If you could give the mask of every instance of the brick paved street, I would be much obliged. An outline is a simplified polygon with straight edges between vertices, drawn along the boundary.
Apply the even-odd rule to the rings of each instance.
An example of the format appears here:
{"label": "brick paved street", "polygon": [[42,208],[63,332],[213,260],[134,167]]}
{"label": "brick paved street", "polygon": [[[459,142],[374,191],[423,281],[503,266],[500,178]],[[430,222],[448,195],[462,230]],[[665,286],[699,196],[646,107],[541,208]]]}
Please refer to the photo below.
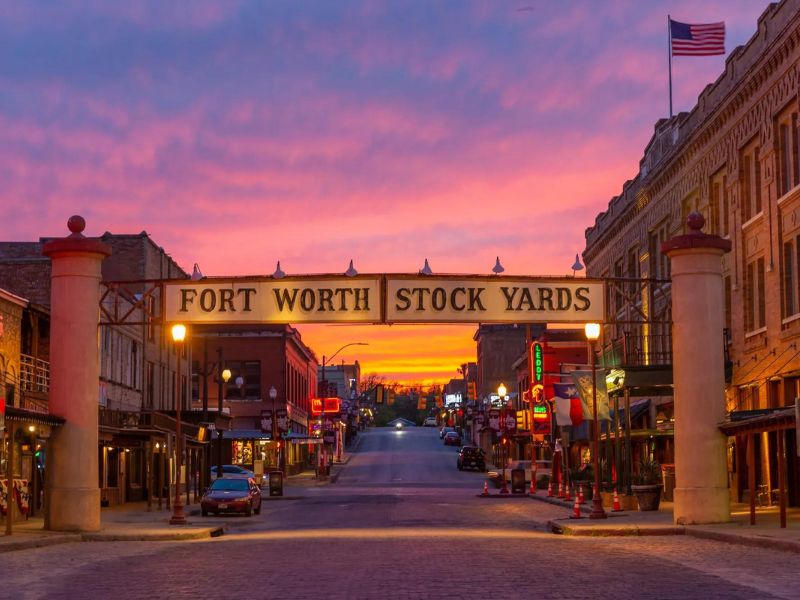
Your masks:
{"label": "brick paved street", "polygon": [[230,533],[218,539],[191,542],[79,543],[0,554],[0,598],[203,598],[432,598],[444,596],[479,598],[733,598],[800,598],[800,555],[678,536],[631,538],[574,538],[554,536],[541,528],[546,519],[563,516],[564,509],[526,499],[488,500],[476,497],[483,479],[479,473],[463,473],[455,470],[455,449],[442,448],[434,429],[398,433],[370,431],[335,485],[302,489],[302,499],[269,502],[261,515],[250,519],[235,517],[213,519],[233,525]]}

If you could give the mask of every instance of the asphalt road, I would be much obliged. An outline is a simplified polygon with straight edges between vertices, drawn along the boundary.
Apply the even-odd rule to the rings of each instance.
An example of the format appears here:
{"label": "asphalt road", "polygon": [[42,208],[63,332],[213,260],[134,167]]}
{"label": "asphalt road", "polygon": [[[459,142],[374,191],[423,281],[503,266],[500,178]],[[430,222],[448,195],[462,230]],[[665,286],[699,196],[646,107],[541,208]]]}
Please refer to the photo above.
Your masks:
{"label": "asphalt road", "polygon": [[478,497],[483,475],[455,469],[456,449],[443,447],[435,429],[373,430],[364,433],[358,448],[335,484],[290,488],[295,500],[269,501],[260,516],[208,518],[228,523],[231,532],[214,540],[189,542],[79,543],[0,554],[0,598],[16,599],[105,598],[296,598],[300,599],[525,598],[767,599],[800,597],[800,556],[680,536],[600,539],[559,537],[543,531],[542,524],[551,518],[564,517],[564,509],[530,499],[487,499]]}

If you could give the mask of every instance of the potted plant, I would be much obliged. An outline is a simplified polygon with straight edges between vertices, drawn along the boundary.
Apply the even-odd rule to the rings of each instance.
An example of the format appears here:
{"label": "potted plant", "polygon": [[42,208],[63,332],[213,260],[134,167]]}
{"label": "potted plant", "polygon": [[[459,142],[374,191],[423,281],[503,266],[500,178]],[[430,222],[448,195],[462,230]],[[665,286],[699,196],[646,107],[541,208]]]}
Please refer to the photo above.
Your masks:
{"label": "potted plant", "polygon": [[661,478],[661,468],[657,461],[647,459],[643,459],[640,463],[638,473],[634,474],[631,488],[638,501],[640,511],[651,511],[658,510],[662,488],[660,480]]}

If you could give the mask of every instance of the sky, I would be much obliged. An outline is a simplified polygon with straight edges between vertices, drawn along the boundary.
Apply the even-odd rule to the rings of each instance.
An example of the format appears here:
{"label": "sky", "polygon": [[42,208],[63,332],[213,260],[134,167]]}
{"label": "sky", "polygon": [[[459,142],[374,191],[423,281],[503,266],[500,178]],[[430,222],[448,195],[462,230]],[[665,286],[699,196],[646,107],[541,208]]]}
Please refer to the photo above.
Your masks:
{"label": "sky", "polygon": [[[3,0],[0,11],[0,239],[17,241],[65,234],[68,216],[80,213],[87,221],[86,235],[146,232],[187,270],[196,262],[207,276],[271,274],[278,259],[286,273],[343,273],[351,259],[361,273],[418,272],[426,258],[435,273],[489,274],[498,256],[509,275],[566,275],[584,244],[584,231],[632,176],[657,120],[668,116],[667,15],[690,24],[725,20],[728,53],[755,33],[757,18],[769,3],[756,0],[562,0],[247,1],[141,2]],[[432,383],[458,377],[457,366],[475,358],[474,326],[300,326],[302,337],[321,359],[348,342],[368,342],[341,352],[333,362],[360,360],[363,373],[376,373],[391,381]],[[724,57],[675,57],[673,67],[675,112],[692,109],[701,90],[724,71]]]}

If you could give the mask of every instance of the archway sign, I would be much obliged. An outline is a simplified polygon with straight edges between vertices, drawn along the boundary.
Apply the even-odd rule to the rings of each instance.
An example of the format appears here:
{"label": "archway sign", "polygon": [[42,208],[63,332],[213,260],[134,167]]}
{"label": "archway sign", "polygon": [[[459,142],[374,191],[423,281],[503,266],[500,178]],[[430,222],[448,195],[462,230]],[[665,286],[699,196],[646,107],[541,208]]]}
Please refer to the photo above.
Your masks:
{"label": "archway sign", "polygon": [[539,277],[516,277],[469,275],[432,276],[401,274],[365,274],[352,277],[336,275],[312,275],[281,278],[263,277],[207,278],[197,281],[164,281],[164,319],[169,322],[242,324],[247,323],[359,323],[382,324],[405,323],[521,323],[530,322],[569,323],[602,322],[604,318],[604,282],[598,279]]}

